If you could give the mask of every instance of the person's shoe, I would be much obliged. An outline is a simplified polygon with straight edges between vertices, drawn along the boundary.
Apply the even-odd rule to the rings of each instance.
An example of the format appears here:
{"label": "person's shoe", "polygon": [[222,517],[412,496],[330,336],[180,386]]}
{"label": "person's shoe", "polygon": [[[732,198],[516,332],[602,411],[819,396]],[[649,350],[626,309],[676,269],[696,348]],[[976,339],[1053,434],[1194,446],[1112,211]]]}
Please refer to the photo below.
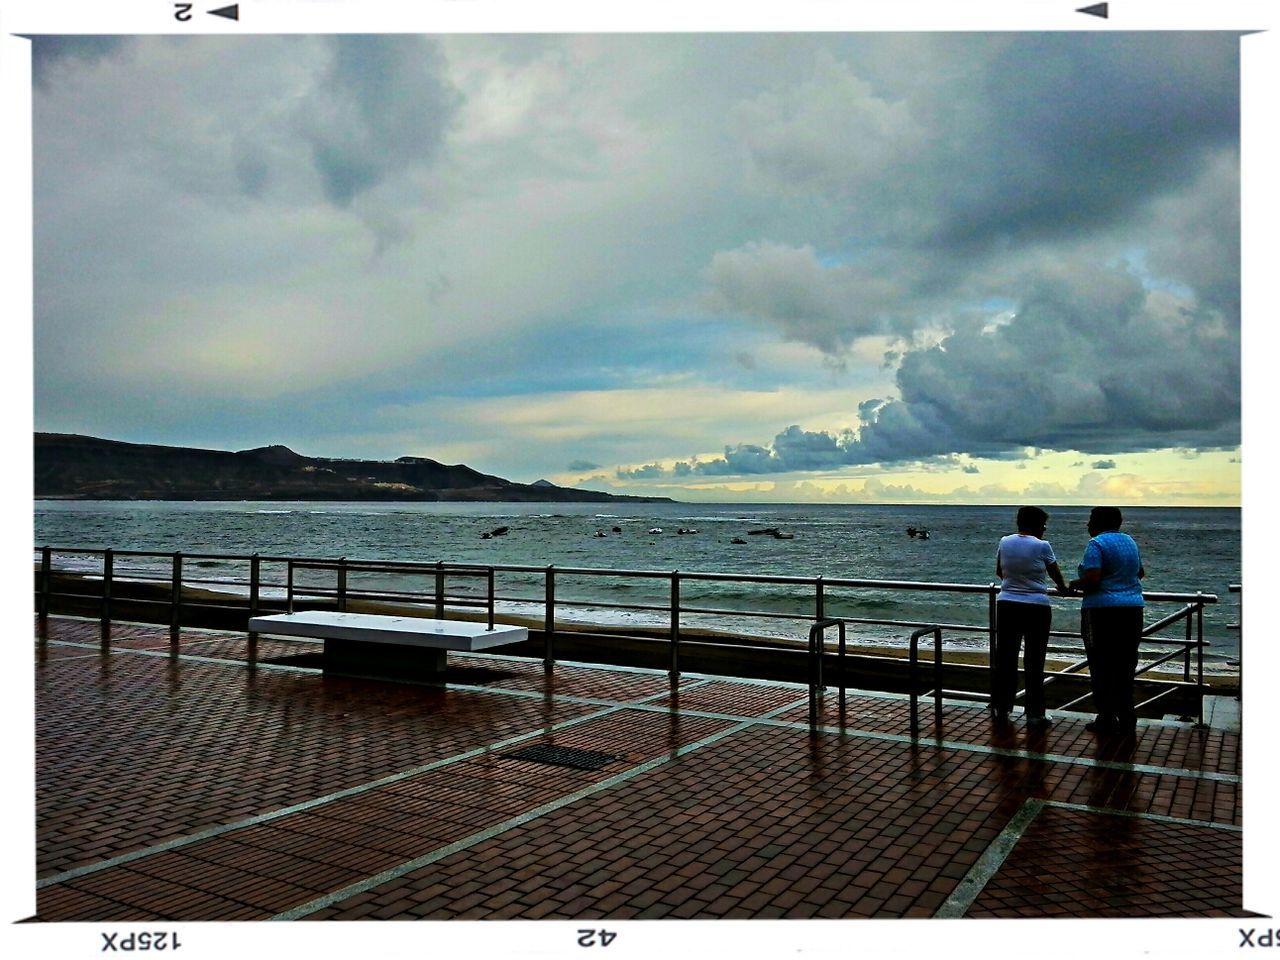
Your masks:
{"label": "person's shoe", "polygon": [[1109,733],[1114,731],[1114,724],[1106,718],[1099,717],[1085,725],[1086,731],[1093,733]]}
{"label": "person's shoe", "polygon": [[988,711],[993,721],[999,724],[1005,724],[1009,722],[1009,711],[1003,710],[993,707],[989,707]]}
{"label": "person's shoe", "polygon": [[1038,729],[1043,730],[1053,725],[1052,719],[1046,716],[1041,715],[1031,717],[1026,720],[1026,724],[1029,729]]}

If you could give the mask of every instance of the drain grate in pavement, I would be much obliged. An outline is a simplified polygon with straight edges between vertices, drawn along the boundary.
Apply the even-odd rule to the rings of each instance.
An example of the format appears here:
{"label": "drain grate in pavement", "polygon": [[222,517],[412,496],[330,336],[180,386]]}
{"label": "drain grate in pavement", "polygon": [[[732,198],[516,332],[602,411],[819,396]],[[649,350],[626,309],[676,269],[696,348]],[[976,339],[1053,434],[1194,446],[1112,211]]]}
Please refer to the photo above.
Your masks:
{"label": "drain grate in pavement", "polygon": [[583,770],[593,771],[602,769],[609,764],[623,759],[623,757],[605,753],[573,748],[540,744],[526,747],[504,754],[505,757]]}

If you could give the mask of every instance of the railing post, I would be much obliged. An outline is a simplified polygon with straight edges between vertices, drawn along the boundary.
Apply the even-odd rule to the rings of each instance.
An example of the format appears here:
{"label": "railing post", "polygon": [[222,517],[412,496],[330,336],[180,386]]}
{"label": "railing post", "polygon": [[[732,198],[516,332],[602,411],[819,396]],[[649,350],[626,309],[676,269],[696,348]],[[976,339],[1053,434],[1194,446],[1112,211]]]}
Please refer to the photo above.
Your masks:
{"label": "railing post", "polygon": [[[1196,606],[1197,671],[1198,727],[1205,727],[1204,710],[1203,625],[1203,617],[1204,603],[1200,599]],[[1202,595],[1202,591],[1197,591],[1198,598]]]}
{"label": "railing post", "polygon": [[294,613],[295,593],[295,562],[293,558],[289,558],[287,562],[286,605],[286,613]]}
{"label": "railing post", "polygon": [[679,678],[679,642],[680,634],[679,621],[680,599],[680,581],[678,571],[672,571],[671,576],[670,628],[671,663],[669,671],[670,680],[674,681]]}
{"label": "railing post", "polygon": [[555,606],[555,571],[553,565],[547,567],[545,573],[545,608],[544,631],[544,667],[547,671],[554,667]]}
{"label": "railing post", "polygon": [[942,627],[934,627],[934,653],[935,663],[934,667],[935,719],[935,729],[941,731],[942,717],[943,681],[942,668]]}
{"label": "railing post", "polygon": [[108,548],[104,551],[103,562],[103,579],[101,613],[101,623],[104,628],[109,628],[111,617],[111,593],[113,577],[114,557],[112,548]]}
{"label": "railing post", "polygon": [[839,706],[842,713],[842,723],[843,721],[843,712],[846,706],[846,692],[847,680],[845,663],[846,641],[846,623],[842,618],[838,623],[838,654],[839,676]]}
{"label": "railing post", "polygon": [[990,583],[988,590],[988,677],[989,693],[993,693],[996,689],[995,676],[997,625],[997,598],[1000,588],[1000,584]]}
{"label": "railing post", "polygon": [[916,631],[911,636],[909,642],[908,676],[909,696],[909,732],[914,739],[919,733],[918,706],[918,696],[919,692],[917,676],[918,668],[918,642],[921,631]]}
{"label": "railing post", "polygon": [[345,557],[341,557],[338,562],[337,599],[337,606],[338,612],[346,612],[347,575],[347,561]]}
{"label": "railing post", "polygon": [[491,565],[487,571],[487,582],[488,596],[487,601],[488,623],[488,628],[493,631],[495,624],[495,573],[494,569]]}
{"label": "railing post", "polygon": [[816,734],[819,717],[818,701],[822,691],[821,656],[820,648],[822,644],[820,622],[816,622],[809,631],[808,646],[808,719],[811,736]]}
{"label": "railing post", "polygon": [[172,555],[172,582],[170,627],[172,631],[180,630],[181,618],[181,589],[183,568],[182,555],[179,550]]}
{"label": "railing post", "polygon": [[41,549],[41,584],[38,611],[41,621],[46,621],[48,617],[51,598],[51,548],[47,545]]}
{"label": "railing post", "polygon": [[816,579],[815,584],[815,623],[825,620],[825,608],[824,585],[823,578],[820,574]]}
{"label": "railing post", "polygon": [[250,617],[257,616],[259,611],[260,591],[260,556],[258,552],[254,552],[250,558],[250,584],[249,613]]}
{"label": "railing post", "polygon": [[1242,698],[1244,682],[1243,677],[1243,626],[1244,622],[1243,613],[1243,587],[1241,583],[1236,591],[1239,597],[1238,606],[1239,623],[1238,632],[1238,649],[1237,666],[1238,678],[1236,699],[1242,703]]}
{"label": "railing post", "polygon": [[1190,682],[1191,678],[1191,655],[1193,638],[1192,607],[1186,608],[1185,626],[1184,661],[1184,682]]}
{"label": "railing post", "polygon": [[444,600],[445,578],[443,561],[437,561],[435,573],[435,613],[436,619],[444,619]]}

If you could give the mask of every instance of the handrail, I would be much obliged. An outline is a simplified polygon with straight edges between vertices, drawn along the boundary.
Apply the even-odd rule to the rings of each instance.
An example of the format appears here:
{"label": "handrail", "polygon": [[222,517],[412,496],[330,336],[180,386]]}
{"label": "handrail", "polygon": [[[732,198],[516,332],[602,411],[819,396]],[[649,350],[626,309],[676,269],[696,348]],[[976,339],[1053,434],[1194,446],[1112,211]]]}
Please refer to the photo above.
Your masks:
{"label": "handrail", "polygon": [[809,724],[811,732],[815,732],[818,724],[818,701],[820,696],[826,689],[823,680],[823,660],[825,652],[824,632],[832,626],[838,627],[838,659],[840,674],[840,695],[839,704],[842,714],[845,708],[846,686],[847,679],[845,674],[846,626],[843,620],[836,618],[824,618],[815,623],[810,629],[808,638],[809,692]]}
{"label": "handrail", "polygon": [[935,726],[940,726],[942,719],[942,699],[943,689],[941,668],[942,664],[942,630],[940,626],[935,625],[917,630],[910,635],[909,670],[908,676],[910,704],[910,733],[913,738],[919,735],[918,698],[922,692],[918,676],[918,648],[920,638],[931,633],[934,637],[933,689],[929,691],[934,697]]}

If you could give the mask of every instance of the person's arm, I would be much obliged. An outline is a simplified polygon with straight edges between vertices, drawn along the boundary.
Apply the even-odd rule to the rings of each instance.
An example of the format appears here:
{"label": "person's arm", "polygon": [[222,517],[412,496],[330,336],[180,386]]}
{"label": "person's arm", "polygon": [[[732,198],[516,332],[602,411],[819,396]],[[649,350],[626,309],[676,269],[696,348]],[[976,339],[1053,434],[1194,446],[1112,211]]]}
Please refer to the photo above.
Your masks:
{"label": "person's arm", "polygon": [[1086,547],[1080,567],[1080,577],[1070,583],[1070,589],[1077,590],[1087,593],[1095,591],[1099,587],[1102,576],[1102,557],[1100,549],[1094,540],[1090,540]]}
{"label": "person's arm", "polygon": [[1055,562],[1050,562],[1046,564],[1046,571],[1059,590],[1064,593],[1069,592],[1069,589],[1061,572],[1059,565]]}
{"label": "person's arm", "polygon": [[1097,588],[1101,580],[1101,568],[1090,568],[1082,571],[1081,577],[1072,581],[1069,585],[1069,590],[1078,590],[1086,593],[1091,592]]}

